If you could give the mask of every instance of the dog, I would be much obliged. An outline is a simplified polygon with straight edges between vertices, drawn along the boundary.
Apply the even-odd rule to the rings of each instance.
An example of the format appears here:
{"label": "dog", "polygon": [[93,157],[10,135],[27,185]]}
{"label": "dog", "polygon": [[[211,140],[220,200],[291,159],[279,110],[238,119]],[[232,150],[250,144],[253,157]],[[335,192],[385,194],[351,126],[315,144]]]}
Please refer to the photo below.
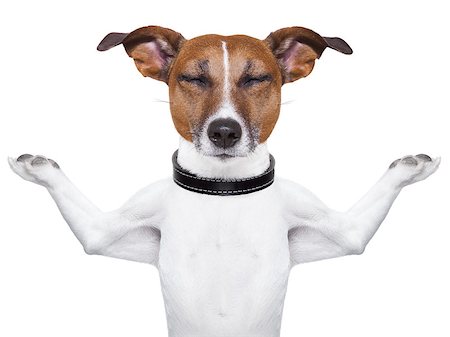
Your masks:
{"label": "dog", "polygon": [[207,35],[188,40],[175,31],[157,26],[147,26],[128,33],[110,33],[97,45],[100,52],[122,44],[142,75],[167,83],[170,97],[170,109],[175,128],[180,135],[180,146],[173,156],[173,177],[154,183],[138,192],[122,207],[112,212],[102,212],[85,197],[68,179],[55,161],[45,157],[26,154],[8,160],[12,170],[24,179],[46,187],[69,226],[87,253],[147,263],[156,266],[159,272],[170,337],[279,337],[283,306],[290,270],[297,264],[353,254],[361,254],[380,225],[403,187],[425,179],[438,169],[441,159],[422,154],[396,159],[369,192],[346,213],[330,209],[306,189],[292,182],[274,176],[275,160],[267,150],[267,141],[279,117],[282,85],[308,76],[326,48],[350,55],[353,51],[343,39],[323,37],[311,30],[300,27],[283,28],[272,33],[263,41],[244,35],[227,36]]}

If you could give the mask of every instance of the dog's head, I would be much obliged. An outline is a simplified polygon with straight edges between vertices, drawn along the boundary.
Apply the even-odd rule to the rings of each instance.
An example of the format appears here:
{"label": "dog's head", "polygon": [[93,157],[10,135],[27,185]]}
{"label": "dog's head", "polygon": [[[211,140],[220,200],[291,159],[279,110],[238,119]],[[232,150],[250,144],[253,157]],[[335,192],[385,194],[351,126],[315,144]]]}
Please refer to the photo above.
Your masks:
{"label": "dog's head", "polygon": [[271,33],[264,41],[242,35],[229,36],[207,35],[187,40],[180,34],[172,30],[156,26],[149,26],[140,28],[128,34],[122,33],[110,33],[100,43],[97,50],[104,51],[122,43],[128,55],[134,59],[136,67],[142,75],[166,82],[169,87],[171,113],[176,129],[183,138],[193,143],[200,154],[221,158],[246,156],[260,144],[265,142],[273,130],[279,115],[281,99],[281,86],[309,75],[314,66],[315,60],[320,57],[325,48],[329,47],[345,54],[351,54],[352,50],[345,41],[339,38],[326,38],[308,29],[299,27],[284,28]]}

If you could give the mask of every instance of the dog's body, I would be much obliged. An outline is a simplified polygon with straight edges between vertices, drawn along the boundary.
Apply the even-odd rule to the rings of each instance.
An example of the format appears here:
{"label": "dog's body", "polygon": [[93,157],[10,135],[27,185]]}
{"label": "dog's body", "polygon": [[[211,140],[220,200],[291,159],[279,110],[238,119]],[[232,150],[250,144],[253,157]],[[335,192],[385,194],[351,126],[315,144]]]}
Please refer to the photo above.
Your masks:
{"label": "dog's body", "polygon": [[[394,162],[380,180],[354,207],[344,213],[331,210],[307,190],[291,182],[278,178],[268,187],[253,193],[230,196],[210,195],[188,191],[169,179],[152,184],[138,193],[119,210],[103,213],[83,196],[66,177],[55,162],[40,156],[23,155],[16,159],[10,159],[11,168],[23,178],[47,187],[67,222],[88,254],[96,254],[154,264],[159,270],[168,321],[169,335],[173,337],[203,336],[264,337],[279,336],[283,305],[290,269],[298,263],[361,253],[387,214],[395,198],[404,186],[426,178],[438,168],[439,160],[423,155],[409,156]],[[181,137],[177,160],[184,169],[201,177],[228,179],[245,179],[263,173],[269,165],[269,154],[265,143],[278,118],[281,85],[308,75],[324,48],[329,47],[345,53],[352,52],[343,40],[323,38],[308,30],[291,28],[278,31],[262,41],[243,36],[227,37],[212,35],[186,41],[178,33],[158,27],[146,27],[129,34],[110,33],[100,45],[98,50],[106,50],[122,42],[142,74],[167,82],[170,90],[172,118]]]}

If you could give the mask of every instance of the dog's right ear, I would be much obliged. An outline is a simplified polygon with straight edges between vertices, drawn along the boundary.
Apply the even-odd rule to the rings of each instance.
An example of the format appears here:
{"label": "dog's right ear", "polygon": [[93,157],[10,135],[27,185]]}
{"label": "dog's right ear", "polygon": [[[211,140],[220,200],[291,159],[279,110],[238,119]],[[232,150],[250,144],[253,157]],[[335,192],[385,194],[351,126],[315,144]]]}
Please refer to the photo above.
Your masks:
{"label": "dog's right ear", "polygon": [[182,35],[170,29],[157,26],[146,26],[138,29],[130,33],[111,33],[105,36],[97,47],[98,51],[105,51],[122,43],[128,55],[133,58],[136,66],[143,76],[150,77],[167,83],[170,67],[177,54],[182,44],[185,40]]}

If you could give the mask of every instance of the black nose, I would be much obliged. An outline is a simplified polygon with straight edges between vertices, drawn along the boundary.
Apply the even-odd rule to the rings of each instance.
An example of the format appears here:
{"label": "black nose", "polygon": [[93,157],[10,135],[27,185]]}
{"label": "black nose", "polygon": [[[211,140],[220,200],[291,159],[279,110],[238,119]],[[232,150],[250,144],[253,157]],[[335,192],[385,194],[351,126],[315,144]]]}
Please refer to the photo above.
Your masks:
{"label": "black nose", "polygon": [[236,142],[240,139],[242,134],[242,130],[238,122],[233,119],[229,118],[219,118],[210,123],[207,132],[209,139],[217,146],[223,148],[228,148],[234,146]]}

